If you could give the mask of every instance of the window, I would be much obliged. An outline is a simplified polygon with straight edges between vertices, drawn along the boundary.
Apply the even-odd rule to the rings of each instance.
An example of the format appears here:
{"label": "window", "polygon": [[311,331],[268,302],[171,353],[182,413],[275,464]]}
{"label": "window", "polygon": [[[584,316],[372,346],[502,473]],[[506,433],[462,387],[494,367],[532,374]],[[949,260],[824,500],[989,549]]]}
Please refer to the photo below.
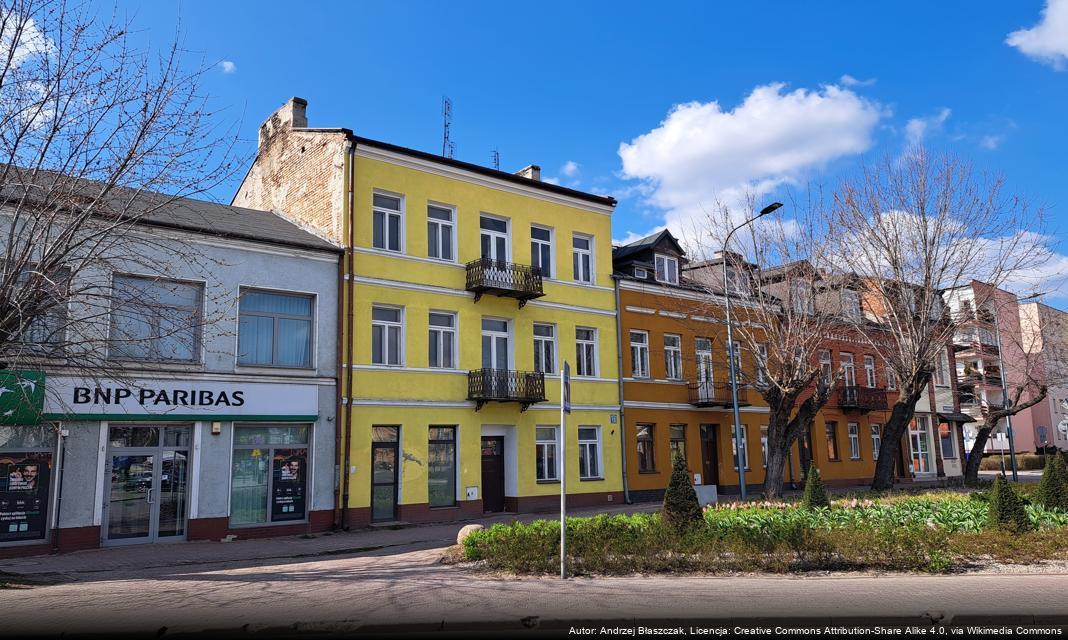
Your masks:
{"label": "window", "polygon": [[842,352],[840,355],[840,360],[843,371],[843,383],[847,386],[855,386],[856,382],[854,361],[854,357],[852,353]]}
{"label": "window", "polygon": [[865,355],[863,359],[865,371],[866,382],[866,386],[870,388],[876,387],[877,383],[875,367],[875,360],[873,356]]}
{"label": "window", "polygon": [[450,261],[454,260],[454,211],[449,208],[432,205],[428,205],[427,211],[428,221],[428,257]]}
{"label": "window", "polygon": [[826,422],[825,424],[827,451],[829,461],[835,461],[839,460],[839,453],[837,441],[837,426],[835,422]]}
{"label": "window", "polygon": [[[950,424],[944,423],[938,425],[939,436],[939,440],[943,459],[954,459],[957,457],[954,433]],[[1044,436],[1039,442],[1044,442]]]}
{"label": "window", "polygon": [[740,385],[741,377],[741,360],[740,356],[741,352],[740,344],[736,341],[732,343],[728,343],[728,351],[727,355],[728,359],[728,369],[730,366],[730,361],[733,355],[734,367],[734,373]]}
{"label": "window", "polygon": [[634,267],[634,277],[642,279],[648,279],[648,272],[646,268],[640,267]]}
{"label": "window", "polygon": [[573,237],[573,265],[574,279],[580,282],[593,283],[593,269],[592,262],[593,258],[592,247],[592,238],[576,234]]}
{"label": "window", "polygon": [[28,322],[24,329],[22,340],[28,351],[36,355],[58,355],[65,349],[71,274],[70,269],[61,266],[51,273],[44,273],[38,270],[37,266],[31,266],[24,269],[18,276],[18,286],[29,289],[33,287],[44,294],[39,300],[37,309],[43,310]]}
{"label": "window", "polygon": [[195,362],[199,360],[199,345],[203,285],[131,276],[114,276],[109,355],[114,358],[135,360]]}
{"label": "window", "polygon": [[897,382],[896,375],[892,368],[886,363],[885,367],[887,382],[887,390],[897,390]]}
{"label": "window", "polygon": [[948,374],[949,364],[948,357],[945,351],[942,351],[939,355],[937,364],[935,369],[934,376],[936,386],[945,387],[949,386],[949,372]]}
{"label": "window", "polygon": [[558,444],[556,427],[536,427],[536,480],[541,481],[551,481],[558,480],[558,467],[557,458]]}
{"label": "window", "polygon": [[857,292],[849,289],[843,289],[841,292],[841,299],[843,314],[847,317],[855,320],[861,317],[860,299]]}
{"label": "window", "polygon": [[824,349],[820,349],[818,353],[819,355],[821,378],[825,384],[829,384],[833,377],[831,354],[830,350]]}
{"label": "window", "polygon": [[304,520],[306,516],[309,469],[308,445],[311,427],[307,425],[258,424],[246,426],[235,425],[232,466],[230,524],[237,525]]}
{"label": "window", "polygon": [[534,323],[533,328],[534,352],[534,371],[553,375],[556,371],[556,362],[555,355],[556,351],[555,326],[550,324],[544,324]]}
{"label": "window", "polygon": [[242,292],[239,303],[238,363],[244,365],[291,367],[311,367],[313,297],[308,295],[297,295],[248,290]]}
{"label": "window", "polygon": [[654,433],[655,425],[649,424],[637,424],[637,452],[639,472],[655,472],[654,442]]}
{"label": "window", "polygon": [[[746,470],[750,469],[748,458],[747,433],[748,425],[740,424],[741,442],[741,454],[743,465]],[[737,470],[737,466],[738,448],[733,427],[731,427],[732,464],[734,469]]]}
{"label": "window", "polygon": [[552,230],[543,227],[531,226],[531,265],[540,269],[543,278],[552,278]]}
{"label": "window", "polygon": [[707,338],[696,338],[695,343],[697,378],[698,382],[713,382],[712,352],[711,339]]}
{"label": "window", "polygon": [[451,313],[431,312],[429,316],[429,353],[428,366],[432,368],[442,368],[451,369],[456,367],[455,355],[456,351],[456,315]]}
{"label": "window", "polygon": [[873,459],[878,461],[881,444],[881,426],[877,424],[872,424],[870,426],[873,454]]}
{"label": "window", "polygon": [[596,330],[591,328],[584,328],[580,327],[576,329],[576,359],[577,363],[576,372],[576,376],[593,377],[597,376],[596,359]]}
{"label": "window", "polygon": [[428,502],[430,507],[449,507],[456,505],[456,426],[430,426],[428,437]]}
{"label": "window", "polygon": [[402,217],[402,198],[376,193],[373,196],[373,247],[393,251],[401,251]]}
{"label": "window", "polygon": [[791,282],[791,304],[794,311],[798,313],[806,314],[810,314],[814,311],[812,295],[812,285],[809,281],[803,280],[795,280]]}
{"label": "window", "polygon": [[761,439],[762,464],[765,469],[768,465],[768,438],[769,428],[766,424],[760,427]]}
{"label": "window", "polygon": [[674,257],[656,254],[655,259],[655,279],[660,282],[671,284],[678,284],[678,260]]}
{"label": "window", "polygon": [[0,484],[5,501],[11,506],[5,507],[4,524],[0,531],[0,542],[14,542],[30,540],[43,540],[48,534],[48,511],[56,434],[51,424],[41,424],[29,426],[4,426],[0,433]]}
{"label": "window", "polygon": [[738,295],[748,295],[749,291],[748,286],[748,282],[745,274],[735,268],[729,267],[726,270],[728,292]]}
{"label": "window", "polygon": [[581,479],[601,479],[600,445],[600,427],[594,426],[580,427],[578,431],[579,451],[579,475]]}
{"label": "window", "polygon": [[672,459],[678,454],[685,460],[686,458],[686,425],[682,424],[674,424],[669,426],[670,442],[670,447]]}
{"label": "window", "polygon": [[402,310],[398,308],[374,306],[372,310],[372,364],[399,366],[402,361]]}
{"label": "window", "polygon": [[848,423],[847,428],[850,450],[850,456],[852,460],[859,460],[861,456],[859,440],[859,425],[856,423]]}
{"label": "window", "polygon": [[632,377],[637,378],[649,378],[649,360],[648,333],[643,331],[637,331],[631,330],[630,335],[631,363],[632,369]]}
{"label": "window", "polygon": [[494,260],[500,262],[508,262],[510,258],[510,237],[508,220],[482,214],[480,218],[480,258]]}
{"label": "window", "polygon": [[664,342],[666,375],[667,379],[678,380],[682,378],[682,364],[681,337],[677,335],[664,334]]}
{"label": "window", "polygon": [[757,344],[757,376],[756,381],[758,385],[763,386],[767,385],[767,370],[768,354],[767,345],[763,343]]}

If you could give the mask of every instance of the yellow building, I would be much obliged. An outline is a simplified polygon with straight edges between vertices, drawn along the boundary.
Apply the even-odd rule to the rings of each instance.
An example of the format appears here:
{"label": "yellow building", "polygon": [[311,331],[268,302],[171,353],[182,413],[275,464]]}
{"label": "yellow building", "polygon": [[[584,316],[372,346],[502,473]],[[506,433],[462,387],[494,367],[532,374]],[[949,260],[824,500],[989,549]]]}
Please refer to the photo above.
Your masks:
{"label": "yellow building", "polygon": [[261,126],[259,153],[233,203],[270,209],[347,248],[343,269],[338,428],[341,524],[354,526],[376,521],[441,521],[499,511],[532,511],[559,504],[560,373],[565,359],[571,366],[573,411],[566,422],[566,468],[569,505],[598,505],[622,501],[616,316],[612,278],[611,215],[616,201],[542,182],[537,166],[512,174],[355,136],[350,130],[307,128],[304,100],[293,98]]}

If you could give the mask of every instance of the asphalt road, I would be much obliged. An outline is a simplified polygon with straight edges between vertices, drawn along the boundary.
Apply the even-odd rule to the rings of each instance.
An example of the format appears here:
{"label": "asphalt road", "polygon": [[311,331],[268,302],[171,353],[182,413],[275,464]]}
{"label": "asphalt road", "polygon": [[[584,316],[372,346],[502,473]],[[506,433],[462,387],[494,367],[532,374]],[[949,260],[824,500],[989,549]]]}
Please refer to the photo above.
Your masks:
{"label": "asphalt road", "polygon": [[305,561],[257,560],[235,567],[233,563],[150,569],[137,573],[32,588],[0,590],[0,635],[104,633],[135,633],[158,637],[210,631],[219,636],[275,635],[299,633],[482,632],[487,635],[507,631],[551,631],[577,623],[671,625],[694,620],[723,624],[760,621],[841,624],[882,622],[903,624],[1068,623],[1068,575],[840,576],[771,577],[690,577],[674,576],[558,579],[546,578],[505,579],[438,562],[442,551],[430,542],[405,548],[390,548],[353,557],[317,558]]}

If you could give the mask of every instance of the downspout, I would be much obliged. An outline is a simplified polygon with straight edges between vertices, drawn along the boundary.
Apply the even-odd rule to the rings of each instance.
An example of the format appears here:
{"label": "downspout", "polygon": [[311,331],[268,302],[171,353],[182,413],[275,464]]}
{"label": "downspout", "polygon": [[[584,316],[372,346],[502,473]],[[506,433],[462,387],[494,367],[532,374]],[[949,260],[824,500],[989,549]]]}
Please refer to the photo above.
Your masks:
{"label": "downspout", "polygon": [[342,448],[342,432],[340,424],[344,412],[342,383],[343,379],[343,347],[341,340],[344,333],[344,315],[342,307],[344,299],[345,267],[345,254],[343,253],[338,261],[337,308],[336,317],[336,366],[337,382],[335,386],[335,405],[337,409],[334,422],[335,434],[335,476],[334,499],[333,528],[337,530],[343,526],[343,509],[341,500],[343,480],[346,468],[342,466],[343,459]]}
{"label": "downspout", "polygon": [[621,277],[613,272],[612,277],[614,284],[615,303],[616,309],[617,349],[617,372],[620,426],[621,463],[624,498],[626,504],[632,504],[629,494],[629,487],[627,471],[626,439],[625,434],[625,412],[623,368],[622,331],[620,299],[620,281]]}
{"label": "downspout", "polygon": [[59,423],[57,431],[57,450],[58,458],[56,466],[57,468],[57,478],[55,484],[55,499],[53,509],[51,528],[52,538],[52,553],[59,553],[59,517],[62,501],[63,482],[66,456],[66,440],[64,437],[63,423]]}
{"label": "downspout", "polygon": [[346,319],[347,327],[345,348],[347,355],[343,364],[347,383],[345,410],[345,440],[343,498],[344,505],[342,523],[344,531],[349,529],[348,512],[350,489],[352,414],[352,404],[354,393],[353,347],[354,341],[354,282],[351,277],[354,273],[354,248],[355,244],[354,221],[354,192],[356,152],[356,142],[350,137],[347,151],[349,164],[347,202],[343,217],[343,223],[347,230],[347,238],[345,250],[346,273],[342,276],[348,293],[346,303]]}

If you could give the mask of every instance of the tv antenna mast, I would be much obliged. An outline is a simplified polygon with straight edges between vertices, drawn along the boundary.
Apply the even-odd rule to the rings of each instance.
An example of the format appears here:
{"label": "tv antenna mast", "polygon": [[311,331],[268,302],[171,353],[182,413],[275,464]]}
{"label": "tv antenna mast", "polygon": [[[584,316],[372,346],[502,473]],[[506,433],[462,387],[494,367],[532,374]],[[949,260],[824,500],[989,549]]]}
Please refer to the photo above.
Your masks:
{"label": "tv antenna mast", "polygon": [[452,119],[452,102],[447,96],[443,96],[443,104],[442,108],[443,122],[443,140],[442,153],[443,157],[452,159],[454,155],[454,144],[451,138],[450,132]]}
{"label": "tv antenna mast", "polygon": [[500,158],[499,149],[495,147],[491,154],[492,163],[495,170],[500,170]]}

